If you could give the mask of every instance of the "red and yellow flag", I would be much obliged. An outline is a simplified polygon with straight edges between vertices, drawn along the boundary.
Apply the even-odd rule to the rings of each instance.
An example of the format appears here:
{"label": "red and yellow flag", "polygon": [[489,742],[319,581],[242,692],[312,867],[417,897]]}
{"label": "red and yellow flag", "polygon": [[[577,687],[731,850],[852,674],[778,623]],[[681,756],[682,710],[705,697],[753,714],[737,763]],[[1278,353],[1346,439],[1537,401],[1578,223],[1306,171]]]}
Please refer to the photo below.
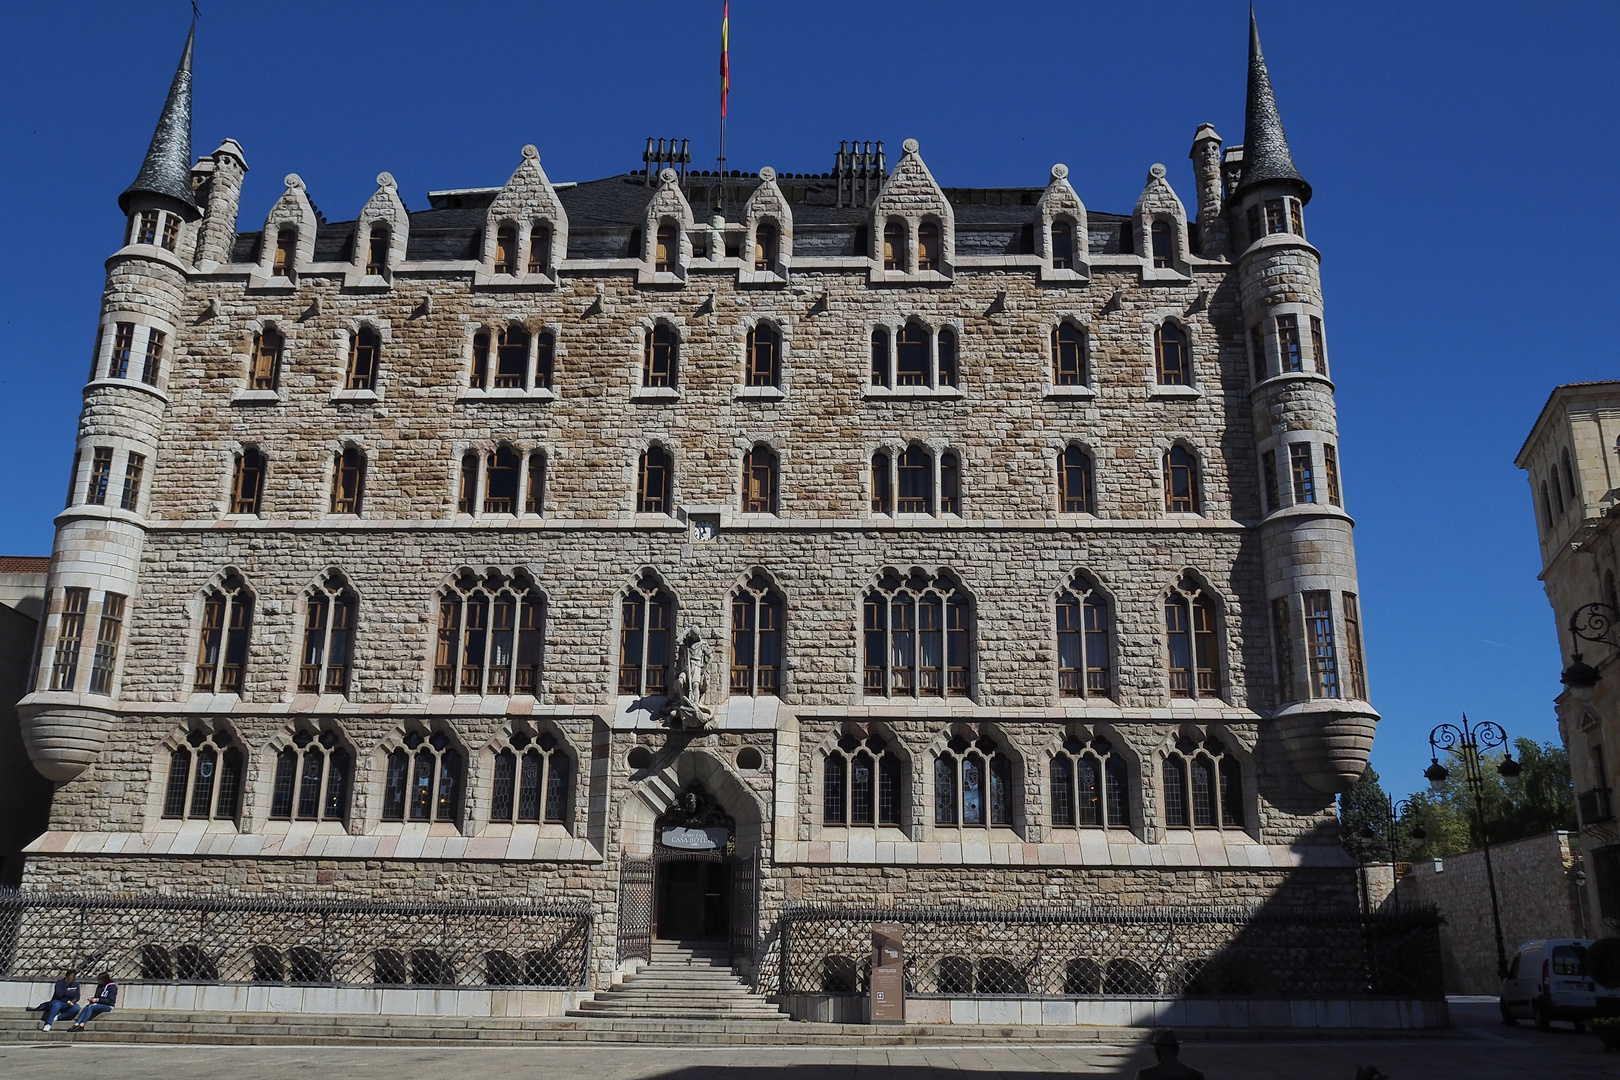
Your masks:
{"label": "red and yellow flag", "polygon": [[729,87],[729,60],[728,56],[729,40],[729,0],[725,1],[723,16],[720,65],[721,84],[721,115],[722,119],[726,118]]}

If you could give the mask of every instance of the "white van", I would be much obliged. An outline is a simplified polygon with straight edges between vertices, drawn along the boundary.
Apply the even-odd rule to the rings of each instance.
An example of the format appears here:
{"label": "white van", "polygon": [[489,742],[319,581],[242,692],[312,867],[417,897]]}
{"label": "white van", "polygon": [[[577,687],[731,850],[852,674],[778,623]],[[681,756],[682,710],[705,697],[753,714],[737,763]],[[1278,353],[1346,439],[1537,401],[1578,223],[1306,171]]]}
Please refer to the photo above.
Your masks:
{"label": "white van", "polygon": [[1504,1022],[1512,1025],[1520,1019],[1532,1019],[1538,1029],[1546,1030],[1553,1020],[1570,1021],[1581,1031],[1586,1020],[1599,1016],[1620,1015],[1620,991],[1599,987],[1586,971],[1586,950],[1593,942],[1589,939],[1543,939],[1523,944],[1512,959],[1507,976],[1501,984],[1500,1007]]}

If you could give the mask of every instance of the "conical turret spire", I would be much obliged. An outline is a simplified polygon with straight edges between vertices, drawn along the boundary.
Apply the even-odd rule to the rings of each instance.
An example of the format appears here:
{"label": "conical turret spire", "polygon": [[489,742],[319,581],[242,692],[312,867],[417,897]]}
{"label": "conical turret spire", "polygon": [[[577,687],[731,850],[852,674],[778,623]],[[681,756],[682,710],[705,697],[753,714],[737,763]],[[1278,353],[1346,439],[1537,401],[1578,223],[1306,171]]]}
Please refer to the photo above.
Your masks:
{"label": "conical turret spire", "polygon": [[199,214],[191,184],[191,114],[192,60],[195,25],[193,21],[181,59],[143,164],[136,178],[120,197],[119,206],[128,214],[130,197],[138,193],[165,196],[180,202],[193,218]]}
{"label": "conical turret spire", "polygon": [[1285,180],[1295,182],[1303,187],[1303,198],[1309,200],[1310,188],[1296,169],[1289,149],[1261,48],[1256,18],[1251,5],[1249,66],[1247,90],[1245,135],[1243,143],[1242,177],[1237,190],[1265,181]]}

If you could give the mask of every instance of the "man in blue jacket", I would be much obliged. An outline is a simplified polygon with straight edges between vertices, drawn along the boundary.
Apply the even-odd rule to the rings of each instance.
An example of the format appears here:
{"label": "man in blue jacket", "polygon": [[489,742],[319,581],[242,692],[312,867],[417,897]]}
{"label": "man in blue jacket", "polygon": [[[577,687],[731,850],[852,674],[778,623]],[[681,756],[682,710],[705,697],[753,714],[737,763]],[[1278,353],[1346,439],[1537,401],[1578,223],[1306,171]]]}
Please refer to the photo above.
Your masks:
{"label": "man in blue jacket", "polygon": [[55,1020],[59,1018],[73,1019],[77,1014],[81,991],[74,972],[69,970],[55,983],[52,999],[39,1008],[44,1012],[42,1030],[50,1031]]}

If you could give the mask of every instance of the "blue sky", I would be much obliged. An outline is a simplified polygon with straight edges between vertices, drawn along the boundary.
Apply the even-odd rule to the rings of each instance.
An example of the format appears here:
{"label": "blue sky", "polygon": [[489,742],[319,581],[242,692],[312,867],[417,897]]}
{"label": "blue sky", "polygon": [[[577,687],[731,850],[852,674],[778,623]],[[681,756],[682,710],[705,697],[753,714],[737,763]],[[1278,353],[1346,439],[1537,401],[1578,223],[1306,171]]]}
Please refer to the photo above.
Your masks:
{"label": "blue sky", "polygon": [[[1339,402],[1344,482],[1357,537],[1373,699],[1383,714],[1373,761],[1394,792],[1420,787],[1428,729],[1462,711],[1540,740],[1557,739],[1551,706],[1561,665],[1539,569],[1530,497],[1512,458],[1554,384],[1616,376],[1605,327],[1615,324],[1617,86],[1611,64],[1620,42],[1620,4],[1403,3],[1259,4],[1262,35],[1295,159],[1316,192],[1307,214],[1319,248]],[[719,2],[342,3],[205,1],[197,45],[194,151],[208,153],[227,135],[242,142],[250,166],[240,224],[254,230],[293,170],[329,219],[351,219],[388,169],[414,209],[430,189],[501,184],[531,141],[558,182],[631,169],[648,134],[692,138],[695,158],[715,152]],[[732,167],[825,172],[839,139],[917,139],[943,184],[1041,184],[1060,160],[1089,208],[1127,213],[1156,160],[1191,205],[1190,140],[1205,120],[1230,141],[1242,140],[1247,4],[1236,3],[733,2],[730,155]],[[116,197],[138,168],[182,43],[190,5],[174,0],[94,4],[59,0],[0,12],[0,144],[10,165],[0,263],[0,553],[48,553],[63,492],[107,256],[122,233]]]}

